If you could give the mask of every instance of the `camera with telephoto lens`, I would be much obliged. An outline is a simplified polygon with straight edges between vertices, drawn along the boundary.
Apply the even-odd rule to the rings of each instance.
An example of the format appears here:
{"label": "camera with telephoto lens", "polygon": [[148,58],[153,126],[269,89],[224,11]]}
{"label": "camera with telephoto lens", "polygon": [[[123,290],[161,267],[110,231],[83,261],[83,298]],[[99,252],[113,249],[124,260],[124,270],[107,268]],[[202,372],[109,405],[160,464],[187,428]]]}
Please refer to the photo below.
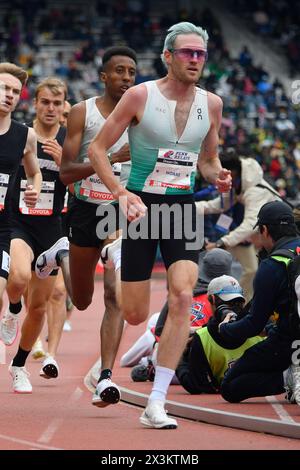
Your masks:
{"label": "camera with telephoto lens", "polygon": [[228,313],[233,315],[229,321],[230,323],[236,321],[237,319],[237,315],[228,305],[224,304],[220,304],[216,309],[215,314],[216,320],[217,318],[218,323],[220,323],[224,320]]}

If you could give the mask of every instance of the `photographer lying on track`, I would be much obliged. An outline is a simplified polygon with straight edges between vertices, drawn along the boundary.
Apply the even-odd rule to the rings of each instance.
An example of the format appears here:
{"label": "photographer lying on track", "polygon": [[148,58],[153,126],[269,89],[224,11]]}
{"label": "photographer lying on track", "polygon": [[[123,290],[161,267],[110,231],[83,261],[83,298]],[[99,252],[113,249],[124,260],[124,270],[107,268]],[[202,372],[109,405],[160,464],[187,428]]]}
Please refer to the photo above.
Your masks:
{"label": "photographer lying on track", "polygon": [[230,276],[224,275],[212,280],[208,286],[208,299],[212,307],[213,315],[208,321],[207,326],[197,329],[188,342],[187,347],[176,370],[176,374],[181,385],[191,394],[210,393],[218,393],[225,373],[228,368],[232,366],[235,361],[240,358],[247,349],[257,343],[263,340],[259,335],[248,339],[244,342],[239,340],[224,340],[220,335],[218,329],[219,323],[223,321],[226,316],[231,313],[231,321],[235,321],[237,317],[242,316],[245,299],[243,295],[243,291],[236,279]]}

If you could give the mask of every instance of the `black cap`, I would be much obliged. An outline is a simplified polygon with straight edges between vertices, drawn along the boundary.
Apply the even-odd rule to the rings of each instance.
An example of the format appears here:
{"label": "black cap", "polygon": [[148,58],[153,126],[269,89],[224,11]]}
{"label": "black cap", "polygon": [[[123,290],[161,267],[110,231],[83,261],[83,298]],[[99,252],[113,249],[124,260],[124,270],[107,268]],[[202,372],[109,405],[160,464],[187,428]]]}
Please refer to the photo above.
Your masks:
{"label": "black cap", "polygon": [[257,216],[257,221],[254,228],[259,225],[286,225],[295,223],[293,212],[291,207],[286,203],[282,201],[273,201],[265,204],[261,207]]}

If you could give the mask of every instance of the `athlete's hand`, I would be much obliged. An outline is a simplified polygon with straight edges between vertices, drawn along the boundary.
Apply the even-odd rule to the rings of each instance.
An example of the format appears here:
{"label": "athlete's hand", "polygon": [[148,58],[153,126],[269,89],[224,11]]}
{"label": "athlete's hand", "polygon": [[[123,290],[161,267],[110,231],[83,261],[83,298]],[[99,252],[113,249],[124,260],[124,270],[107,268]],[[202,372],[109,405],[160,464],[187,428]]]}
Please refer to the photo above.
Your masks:
{"label": "athlete's hand", "polygon": [[43,151],[48,154],[54,159],[55,163],[59,166],[61,165],[62,152],[62,148],[57,141],[58,140],[53,140],[49,139],[44,142],[42,146]]}
{"label": "athlete's hand", "polygon": [[218,177],[215,183],[219,192],[223,193],[224,192],[228,192],[231,190],[232,184],[232,180],[231,171],[223,168],[219,173]]}
{"label": "athlete's hand", "polygon": [[126,162],[130,160],[130,149],[129,144],[125,143],[117,152],[113,152],[111,158],[111,162],[112,164],[117,163],[121,163]]}
{"label": "athlete's hand", "polygon": [[38,200],[38,193],[36,189],[34,189],[32,185],[27,185],[25,190],[24,193],[24,201],[27,207],[29,207],[34,208]]}
{"label": "athlete's hand", "polygon": [[125,190],[119,198],[119,203],[122,210],[129,222],[136,222],[140,219],[145,216],[147,209],[141,198],[135,194]]}

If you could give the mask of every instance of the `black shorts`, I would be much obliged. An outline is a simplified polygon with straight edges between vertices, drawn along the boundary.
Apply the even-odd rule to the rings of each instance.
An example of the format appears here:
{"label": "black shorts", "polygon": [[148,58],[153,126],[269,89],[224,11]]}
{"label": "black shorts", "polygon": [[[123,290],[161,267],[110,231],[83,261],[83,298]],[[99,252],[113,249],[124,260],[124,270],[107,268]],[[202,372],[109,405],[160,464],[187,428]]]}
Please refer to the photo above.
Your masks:
{"label": "black shorts", "polygon": [[[67,232],[70,243],[80,247],[95,247],[100,249],[108,236],[119,228],[118,213],[118,204],[97,205],[92,203],[82,201],[74,197],[69,207],[66,217]],[[96,214],[100,211],[101,215]]]}
{"label": "black shorts", "polygon": [[11,233],[9,228],[0,228],[0,277],[5,279],[7,280],[9,275],[10,255],[9,257],[10,249],[10,241]]}
{"label": "black shorts", "polygon": [[[173,195],[162,195],[138,192],[133,193],[139,195],[148,209],[146,214],[142,221],[137,223],[132,224],[127,223],[127,231],[123,229],[122,242],[121,275],[121,280],[130,282],[146,280],[150,278],[156,257],[158,246],[160,247],[161,253],[166,269],[168,269],[174,262],[182,260],[190,260],[197,264],[200,250],[203,244],[203,234],[197,224],[196,206],[192,195],[183,196]],[[139,238],[135,238],[138,231],[143,235]],[[140,230],[135,231],[134,228],[140,226]],[[129,229],[131,225],[133,230]]]}
{"label": "black shorts", "polygon": [[[34,257],[31,268],[34,272],[37,258],[40,254],[51,247],[57,240],[63,236],[61,218],[60,216],[46,217],[25,216],[19,217],[17,216],[12,218],[12,230],[11,239],[23,239],[33,251]],[[54,270],[50,275],[57,275],[58,270]]]}
{"label": "black shorts", "polygon": [[61,215],[62,231],[62,236],[64,236],[68,237],[67,220],[67,212],[62,212]]}

